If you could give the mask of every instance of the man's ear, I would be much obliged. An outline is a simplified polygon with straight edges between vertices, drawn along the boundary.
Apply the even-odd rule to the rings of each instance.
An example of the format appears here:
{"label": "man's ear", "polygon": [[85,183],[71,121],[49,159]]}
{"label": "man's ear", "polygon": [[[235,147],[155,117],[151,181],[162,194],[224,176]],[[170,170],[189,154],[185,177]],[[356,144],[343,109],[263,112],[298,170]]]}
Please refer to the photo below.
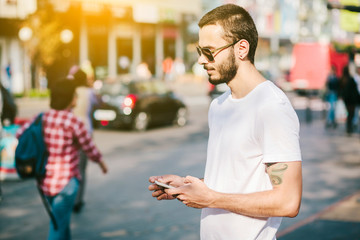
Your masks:
{"label": "man's ear", "polygon": [[248,41],[244,39],[241,39],[236,45],[235,47],[238,55],[237,56],[242,60],[246,59],[249,51],[250,45]]}

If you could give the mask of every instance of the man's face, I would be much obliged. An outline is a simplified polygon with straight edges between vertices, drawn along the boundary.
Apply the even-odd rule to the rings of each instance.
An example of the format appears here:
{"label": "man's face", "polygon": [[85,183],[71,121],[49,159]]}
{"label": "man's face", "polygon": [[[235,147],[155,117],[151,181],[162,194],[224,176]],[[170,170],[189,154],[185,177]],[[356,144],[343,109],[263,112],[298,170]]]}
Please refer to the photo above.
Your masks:
{"label": "man's face", "polygon": [[[213,84],[227,83],[231,81],[235,76],[237,72],[238,66],[236,62],[233,46],[225,49],[217,51],[213,53],[214,61],[210,62],[203,54],[199,56],[198,63],[203,65],[208,74],[209,78],[209,82]],[[222,38],[223,34],[223,28],[217,25],[207,25],[200,29],[199,34],[199,46],[203,48],[208,48],[211,50],[213,50],[226,45],[230,43]]]}

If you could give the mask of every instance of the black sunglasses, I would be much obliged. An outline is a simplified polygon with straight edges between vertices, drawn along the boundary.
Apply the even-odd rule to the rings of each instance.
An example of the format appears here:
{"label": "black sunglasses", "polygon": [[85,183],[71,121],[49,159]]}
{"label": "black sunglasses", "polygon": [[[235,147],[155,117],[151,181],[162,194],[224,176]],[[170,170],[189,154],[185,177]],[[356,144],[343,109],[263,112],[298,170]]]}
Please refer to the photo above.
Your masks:
{"label": "black sunglasses", "polygon": [[197,51],[200,57],[203,54],[207,59],[207,60],[211,62],[214,61],[214,56],[213,54],[218,51],[223,50],[227,48],[236,44],[236,43],[240,41],[238,40],[234,42],[221,47],[216,49],[212,50],[208,48],[202,48],[199,46],[196,47]]}

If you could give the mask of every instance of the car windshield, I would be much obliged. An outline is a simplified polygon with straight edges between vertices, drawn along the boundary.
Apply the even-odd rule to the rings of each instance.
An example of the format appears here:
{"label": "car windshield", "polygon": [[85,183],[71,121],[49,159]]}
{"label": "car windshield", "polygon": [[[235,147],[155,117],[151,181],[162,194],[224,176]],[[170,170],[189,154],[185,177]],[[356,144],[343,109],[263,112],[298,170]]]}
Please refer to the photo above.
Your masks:
{"label": "car windshield", "polygon": [[118,82],[114,82],[112,83],[105,83],[101,89],[101,94],[105,95],[116,96],[121,95],[125,95],[129,94],[129,90],[128,86],[122,83]]}
{"label": "car windshield", "polygon": [[153,82],[153,91],[158,94],[164,94],[168,93],[168,90],[166,86],[163,82]]}
{"label": "car windshield", "polygon": [[157,81],[144,81],[138,82],[134,81],[127,84],[119,82],[112,82],[104,83],[104,84],[100,91],[102,95],[118,96],[120,95],[135,94],[148,95],[155,94],[160,95],[168,93],[168,90],[166,86],[163,82]]}
{"label": "car windshield", "polygon": [[166,87],[162,82],[156,81],[149,81],[147,82],[138,82],[133,85],[134,89],[136,93],[145,94],[166,94],[168,91]]}

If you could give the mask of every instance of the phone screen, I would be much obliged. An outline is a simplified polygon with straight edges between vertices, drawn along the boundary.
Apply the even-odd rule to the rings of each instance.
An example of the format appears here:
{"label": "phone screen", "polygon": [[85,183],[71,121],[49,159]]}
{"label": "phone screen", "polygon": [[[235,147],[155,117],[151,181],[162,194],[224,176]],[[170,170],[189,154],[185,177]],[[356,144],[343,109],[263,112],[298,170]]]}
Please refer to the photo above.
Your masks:
{"label": "phone screen", "polygon": [[167,188],[175,188],[173,186],[167,185],[167,184],[156,181],[155,180],[155,184],[162,187]]}

